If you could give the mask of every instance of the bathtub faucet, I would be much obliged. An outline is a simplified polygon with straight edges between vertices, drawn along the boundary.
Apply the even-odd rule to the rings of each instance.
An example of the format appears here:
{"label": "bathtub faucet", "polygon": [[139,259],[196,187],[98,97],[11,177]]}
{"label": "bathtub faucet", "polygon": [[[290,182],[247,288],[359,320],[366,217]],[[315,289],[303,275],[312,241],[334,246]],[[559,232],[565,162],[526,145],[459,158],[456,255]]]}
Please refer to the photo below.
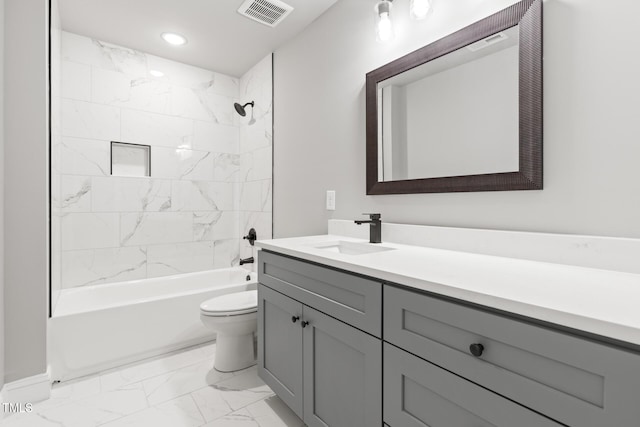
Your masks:
{"label": "bathtub faucet", "polygon": [[245,264],[249,264],[254,263],[254,258],[252,257],[251,257],[244,259],[240,259],[239,263],[241,266]]}

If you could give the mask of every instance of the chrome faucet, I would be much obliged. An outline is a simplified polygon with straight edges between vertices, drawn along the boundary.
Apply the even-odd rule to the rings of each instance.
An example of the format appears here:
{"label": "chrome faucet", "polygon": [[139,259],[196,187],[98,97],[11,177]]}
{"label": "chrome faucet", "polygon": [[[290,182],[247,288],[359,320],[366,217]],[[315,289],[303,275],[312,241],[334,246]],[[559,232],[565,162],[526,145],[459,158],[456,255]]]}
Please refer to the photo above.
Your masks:
{"label": "chrome faucet", "polygon": [[370,213],[362,215],[369,215],[370,219],[368,220],[355,220],[354,222],[359,225],[364,224],[370,224],[370,238],[369,243],[381,243],[381,233],[382,229],[381,218],[381,214],[377,213]]}

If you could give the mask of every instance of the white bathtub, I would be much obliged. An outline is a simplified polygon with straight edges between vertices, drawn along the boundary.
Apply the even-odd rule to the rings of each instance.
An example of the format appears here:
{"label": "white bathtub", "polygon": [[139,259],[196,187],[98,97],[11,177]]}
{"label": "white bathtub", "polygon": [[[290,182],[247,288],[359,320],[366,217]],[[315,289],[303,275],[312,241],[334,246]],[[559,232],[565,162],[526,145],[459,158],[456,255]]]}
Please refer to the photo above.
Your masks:
{"label": "white bathtub", "polygon": [[53,316],[49,321],[48,355],[51,380],[66,380],[215,339],[215,335],[203,326],[200,320],[199,307],[202,302],[213,297],[243,290],[256,289],[256,275],[240,268],[229,268],[150,279],[64,290],[61,293]]}

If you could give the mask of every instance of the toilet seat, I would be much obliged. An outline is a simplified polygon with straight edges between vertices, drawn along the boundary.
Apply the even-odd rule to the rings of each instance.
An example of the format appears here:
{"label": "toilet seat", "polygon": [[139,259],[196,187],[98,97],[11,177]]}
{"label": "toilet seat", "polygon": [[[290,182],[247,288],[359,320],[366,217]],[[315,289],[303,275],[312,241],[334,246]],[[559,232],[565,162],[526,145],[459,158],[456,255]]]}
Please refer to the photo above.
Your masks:
{"label": "toilet seat", "polygon": [[228,294],[212,298],[204,302],[200,306],[201,314],[205,316],[218,317],[235,316],[257,312],[257,290],[251,290]]}

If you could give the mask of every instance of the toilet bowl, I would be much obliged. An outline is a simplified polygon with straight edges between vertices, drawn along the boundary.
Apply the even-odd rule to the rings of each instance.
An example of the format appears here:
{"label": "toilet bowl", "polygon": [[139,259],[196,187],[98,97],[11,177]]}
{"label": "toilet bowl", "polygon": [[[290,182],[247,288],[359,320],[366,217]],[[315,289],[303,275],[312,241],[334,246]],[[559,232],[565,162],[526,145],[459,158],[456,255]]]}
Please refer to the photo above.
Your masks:
{"label": "toilet bowl", "polygon": [[217,332],[216,352],[214,366],[217,371],[230,372],[243,369],[255,364],[254,347],[254,335],[257,329],[257,290],[249,290],[216,297],[203,302],[200,307],[200,318],[205,326]]}

